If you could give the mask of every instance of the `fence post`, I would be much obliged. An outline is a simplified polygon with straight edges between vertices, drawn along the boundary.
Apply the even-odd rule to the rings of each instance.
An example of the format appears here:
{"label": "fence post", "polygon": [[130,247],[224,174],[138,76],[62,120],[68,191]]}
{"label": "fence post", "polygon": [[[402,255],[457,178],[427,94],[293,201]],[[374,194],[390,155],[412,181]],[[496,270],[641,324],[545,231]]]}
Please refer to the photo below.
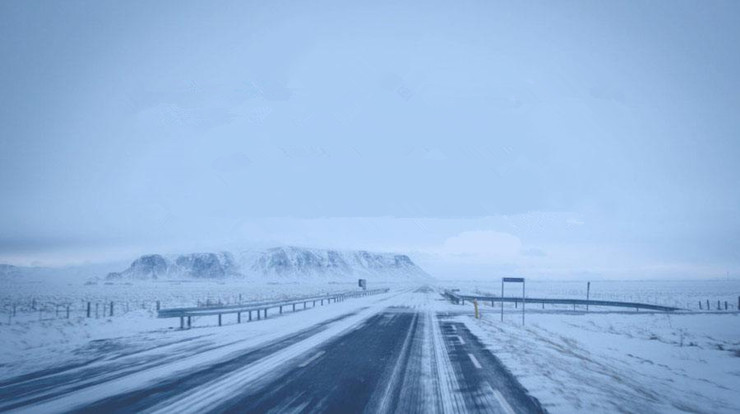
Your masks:
{"label": "fence post", "polygon": [[252,319],[252,311],[250,310],[249,312],[248,321],[250,321],[251,323]]}
{"label": "fence post", "polygon": [[218,316],[218,325],[221,326],[222,326],[222,314],[219,313]]}
{"label": "fence post", "polygon": [[711,310],[710,305],[709,299],[706,300],[707,310],[709,311]]}
{"label": "fence post", "polygon": [[280,306],[279,307],[279,313],[281,314],[283,313],[283,309],[282,305]]}
{"label": "fence post", "polygon": [[189,330],[192,326],[192,316],[188,316],[187,321],[188,328]]}
{"label": "fence post", "polygon": [[726,301],[724,302],[725,308],[723,309],[727,310],[728,308],[728,302]]}
{"label": "fence post", "polygon": [[87,318],[90,318],[91,316],[91,303],[89,302],[87,302]]}
{"label": "fence post", "polygon": [[588,302],[590,298],[590,282],[591,281],[587,282],[587,295],[586,312],[590,311],[589,310],[589,302]]}
{"label": "fence post", "polygon": [[[703,310],[702,305],[701,299],[699,302],[699,310]],[[739,299],[739,307],[740,305],[740,297]]]}
{"label": "fence post", "polygon": [[296,303],[292,304],[292,310],[294,313],[296,309],[295,308],[295,304]]}
{"label": "fence post", "polygon": [[66,307],[66,318],[69,319],[70,313],[70,307],[68,304]]}
{"label": "fence post", "polygon": [[237,322],[240,324],[241,322],[241,312],[237,312],[238,318]]}
{"label": "fence post", "polygon": [[112,300],[110,303],[110,316],[112,317],[114,314],[114,303]]}
{"label": "fence post", "polygon": [[184,317],[182,316],[180,316],[180,328],[181,330],[184,329]]}

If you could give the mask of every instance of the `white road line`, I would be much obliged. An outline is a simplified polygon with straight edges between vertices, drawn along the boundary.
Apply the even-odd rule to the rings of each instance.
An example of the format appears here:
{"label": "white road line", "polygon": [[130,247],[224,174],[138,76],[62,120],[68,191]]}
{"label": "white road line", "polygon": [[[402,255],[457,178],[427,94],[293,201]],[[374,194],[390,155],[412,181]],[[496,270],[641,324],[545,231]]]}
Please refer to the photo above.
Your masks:
{"label": "white road line", "polygon": [[473,354],[469,353],[468,354],[472,362],[476,368],[481,369],[482,367],[478,360],[477,359]]}
{"label": "white road line", "polygon": [[449,326],[453,329],[452,330],[456,332],[456,327],[455,325],[451,325]]}
{"label": "white road line", "polygon": [[318,358],[322,356],[325,352],[326,351],[320,351],[318,352],[310,358],[297,366],[300,368],[304,368],[305,367]]}
{"label": "white road line", "polygon": [[494,389],[493,392],[494,396],[502,408],[506,413],[507,414],[516,414],[512,407],[509,404],[503,396],[498,390]]}

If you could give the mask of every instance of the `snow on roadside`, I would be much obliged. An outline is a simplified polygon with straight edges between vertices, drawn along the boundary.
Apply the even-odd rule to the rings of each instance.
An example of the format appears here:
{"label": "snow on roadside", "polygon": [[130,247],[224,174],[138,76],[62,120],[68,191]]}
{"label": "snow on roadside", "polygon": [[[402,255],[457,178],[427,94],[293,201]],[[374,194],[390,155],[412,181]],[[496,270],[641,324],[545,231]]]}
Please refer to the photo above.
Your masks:
{"label": "snow on roadside", "polygon": [[[195,335],[220,336],[234,328],[227,326],[216,328],[216,316],[194,318],[194,329],[180,332],[175,329],[180,322],[175,319],[157,319],[155,310],[138,310],[113,317],[90,318],[76,317],[65,319],[34,320],[23,322],[15,321],[11,324],[0,324],[0,374],[0,378],[8,378],[43,369],[82,362],[102,356],[109,359],[119,355],[144,350],[170,341]],[[279,326],[287,320],[295,321],[296,317],[307,318],[296,325],[296,330],[316,317],[326,318],[334,312],[328,308],[337,310],[357,306],[365,301],[353,299],[338,304],[298,313],[291,318],[271,318],[258,324],[242,324],[239,331],[262,334],[261,326]],[[282,287],[279,297],[304,295],[316,292],[322,293],[326,286],[298,286],[288,285]],[[251,299],[264,299],[269,297],[260,289],[253,287]],[[224,315],[224,324],[236,324],[236,315]],[[269,292],[275,292],[276,286],[269,286]],[[283,316],[293,316],[288,312]]]}
{"label": "snow on roadside", "polygon": [[175,376],[198,367],[209,365],[250,349],[339,315],[354,312],[351,316],[334,322],[312,336],[266,356],[252,363],[198,387],[185,397],[164,401],[161,406],[153,407],[152,412],[161,408],[166,412],[202,412],[204,408],[231,395],[242,385],[267,378],[267,374],[274,371],[287,361],[304,355],[320,344],[355,327],[387,306],[404,304],[398,290],[388,293],[359,298],[294,313],[288,312],[281,316],[256,322],[218,327],[211,327],[173,332],[180,335],[210,335],[207,340],[223,345],[202,353],[133,373],[127,376],[100,383],[75,393],[63,395],[58,398],[44,401],[36,405],[22,408],[16,412],[37,412],[66,411],[78,406],[86,405],[105,397],[147,387],[157,381]]}
{"label": "snow on roadside", "polygon": [[496,313],[487,313],[480,321],[468,316],[459,317],[517,377],[550,413],[593,413],[597,412],[670,413],[681,412],[704,413],[740,413],[740,318],[739,314],[661,314],[594,313],[584,314],[562,313],[532,313],[527,315],[527,325],[522,327],[517,316],[510,314],[507,322],[501,323]]}

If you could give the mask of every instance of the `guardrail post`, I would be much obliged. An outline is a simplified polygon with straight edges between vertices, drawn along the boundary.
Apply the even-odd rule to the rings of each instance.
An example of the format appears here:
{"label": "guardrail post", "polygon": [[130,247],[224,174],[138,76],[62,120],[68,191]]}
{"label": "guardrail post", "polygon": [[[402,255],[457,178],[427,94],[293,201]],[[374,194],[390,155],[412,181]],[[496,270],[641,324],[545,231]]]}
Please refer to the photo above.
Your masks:
{"label": "guardrail post", "polygon": [[91,303],[89,302],[87,302],[87,318],[90,318],[91,316]]}
{"label": "guardrail post", "polygon": [[723,309],[728,310],[728,302],[726,301],[723,303],[725,304],[725,308]]}
{"label": "guardrail post", "polygon": [[182,316],[180,316],[180,328],[181,330],[184,329],[184,317]]}
{"label": "guardrail post", "polygon": [[192,316],[188,316],[187,321],[187,325],[189,330],[192,326]]}
{"label": "guardrail post", "polygon": [[267,314],[268,308],[265,308],[264,311],[264,316],[265,320],[267,318]]}
{"label": "guardrail post", "polygon": [[720,300],[718,300],[717,303],[717,310],[721,310],[720,307]]}
{"label": "guardrail post", "polygon": [[257,319],[260,320],[261,320],[261,310],[258,309],[257,312]]}
{"label": "guardrail post", "polygon": [[283,307],[281,306],[279,306],[279,313],[282,314],[283,312]]}
{"label": "guardrail post", "polygon": [[222,326],[222,314],[219,313],[218,316],[218,325],[221,326]]}
{"label": "guardrail post", "polygon": [[249,312],[248,321],[250,321],[251,323],[252,319],[252,311],[250,310]]}
{"label": "guardrail post", "polygon": [[158,299],[156,302],[156,310],[159,311],[160,309],[160,302]]}
{"label": "guardrail post", "polygon": [[242,323],[241,322],[241,312],[237,312],[238,317],[237,320],[238,324]]}
{"label": "guardrail post", "polygon": [[112,317],[114,314],[114,303],[115,302],[111,301],[110,306],[110,316]]}
{"label": "guardrail post", "polygon": [[707,310],[709,311],[711,310],[710,305],[709,299],[706,300]]}
{"label": "guardrail post", "polygon": [[[699,309],[702,310],[703,310],[702,306],[702,302],[700,299],[699,304]],[[740,296],[739,298],[739,310],[740,308]]]}
{"label": "guardrail post", "polygon": [[68,304],[66,307],[66,318],[69,319],[70,313],[70,307]]}
{"label": "guardrail post", "polygon": [[292,304],[292,310],[294,313],[296,309],[295,308],[295,304],[296,303]]}
{"label": "guardrail post", "polygon": [[[304,302],[304,307],[303,305],[304,311],[307,307],[307,302]],[[739,310],[740,308],[740,296],[739,298]]]}

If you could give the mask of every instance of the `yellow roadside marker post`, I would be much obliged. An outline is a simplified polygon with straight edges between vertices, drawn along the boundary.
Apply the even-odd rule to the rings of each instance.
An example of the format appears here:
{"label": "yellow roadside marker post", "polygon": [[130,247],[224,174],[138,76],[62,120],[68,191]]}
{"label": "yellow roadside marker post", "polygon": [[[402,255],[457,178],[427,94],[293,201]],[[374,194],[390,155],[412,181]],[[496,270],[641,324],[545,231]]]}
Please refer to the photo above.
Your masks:
{"label": "yellow roadside marker post", "polygon": [[475,318],[478,319],[479,319],[479,312],[477,299],[474,299],[473,303],[474,303],[475,314]]}

